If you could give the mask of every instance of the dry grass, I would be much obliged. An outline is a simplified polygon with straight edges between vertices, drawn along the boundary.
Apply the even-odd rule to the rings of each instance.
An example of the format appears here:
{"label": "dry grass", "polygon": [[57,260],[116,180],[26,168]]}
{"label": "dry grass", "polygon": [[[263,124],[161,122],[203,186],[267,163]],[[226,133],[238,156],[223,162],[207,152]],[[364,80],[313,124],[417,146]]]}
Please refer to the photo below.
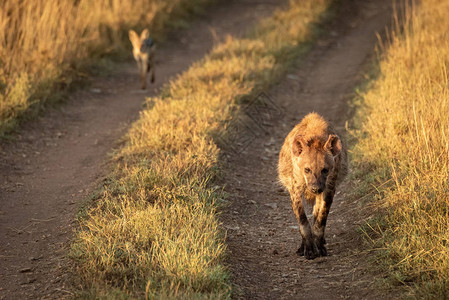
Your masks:
{"label": "dry grass", "polygon": [[362,121],[361,129],[358,133],[359,140],[354,150],[356,160],[360,167],[369,170],[360,176],[364,182],[376,186],[379,207],[385,213],[373,227],[377,238],[373,245],[380,248],[383,262],[387,262],[390,275],[394,282],[403,284],[410,288],[411,295],[416,297],[435,298],[449,298],[449,115],[449,87],[448,83],[449,51],[449,0],[425,0],[417,7],[407,6],[402,33],[397,28],[391,35],[391,42],[380,63],[380,76],[371,86],[363,97],[364,106],[358,114],[358,119]]}
{"label": "dry grass", "polygon": [[212,183],[219,170],[219,151],[213,137],[224,133],[230,120],[239,113],[237,100],[244,95],[255,93],[275,80],[292,60],[304,50],[303,43],[310,40],[313,35],[312,23],[317,21],[326,9],[329,1],[323,0],[292,1],[288,10],[275,12],[273,16],[259,24],[252,34],[246,38],[238,39],[230,37],[223,43],[215,47],[211,54],[166,86],[161,97],[146,100],[148,106],[126,136],[124,145],[114,156],[114,170],[85,217],[81,219],[81,228],[72,247],[72,256],[77,260],[77,269],[84,292],[93,297],[138,297],[159,298],[228,298],[230,291],[227,273],[221,262],[225,253],[224,237],[217,220],[217,209],[223,202],[224,194]]}
{"label": "dry grass", "polygon": [[20,117],[32,107],[38,112],[40,106],[53,97],[55,92],[70,84],[73,79],[82,76],[81,70],[88,63],[94,61],[107,54],[120,53],[130,48],[127,38],[127,29],[149,27],[157,35],[169,21],[173,21],[203,6],[211,0],[113,0],[100,0],[96,1],[84,0],[61,0],[57,1],[35,0],[3,0],[0,6],[0,136],[14,128]]}

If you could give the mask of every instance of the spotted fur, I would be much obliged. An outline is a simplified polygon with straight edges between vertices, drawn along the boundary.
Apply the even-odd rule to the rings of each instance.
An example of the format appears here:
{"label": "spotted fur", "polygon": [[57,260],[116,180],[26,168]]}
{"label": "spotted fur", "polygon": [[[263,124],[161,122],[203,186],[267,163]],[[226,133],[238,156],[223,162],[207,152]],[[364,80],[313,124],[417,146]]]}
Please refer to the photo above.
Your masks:
{"label": "spotted fur", "polygon": [[[302,243],[297,253],[304,256],[308,259],[313,259],[319,256],[327,256],[327,251],[325,244],[324,231],[327,219],[336,189],[348,172],[348,159],[347,152],[340,138],[329,124],[317,113],[310,113],[298,124],[294,128],[287,136],[280,152],[278,170],[280,181],[290,193],[293,211],[298,221],[302,238]],[[304,210],[304,200],[313,205],[313,225],[310,225]]]}

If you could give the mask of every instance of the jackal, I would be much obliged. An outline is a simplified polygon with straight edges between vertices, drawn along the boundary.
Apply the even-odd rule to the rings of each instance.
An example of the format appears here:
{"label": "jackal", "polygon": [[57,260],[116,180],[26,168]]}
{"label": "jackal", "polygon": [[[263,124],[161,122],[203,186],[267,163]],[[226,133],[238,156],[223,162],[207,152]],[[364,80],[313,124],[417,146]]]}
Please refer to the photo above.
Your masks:
{"label": "jackal", "polygon": [[[278,170],[280,181],[290,193],[292,203],[292,207],[298,221],[302,238],[302,244],[296,253],[309,259],[313,259],[318,256],[327,256],[325,244],[324,232],[328,215],[336,189],[348,172],[348,159],[347,152],[341,140],[330,125],[317,113],[310,113],[298,124],[292,130],[286,138],[280,152]],[[313,226],[309,224],[303,205],[304,200],[313,205]]]}
{"label": "jackal", "polygon": [[154,67],[154,61],[155,46],[153,41],[150,37],[149,30],[144,28],[140,36],[133,30],[129,30],[129,38],[133,46],[133,55],[135,60],[136,60],[140,76],[142,87],[142,89],[146,89],[146,76],[149,70],[151,75],[151,80],[152,84],[155,80]]}

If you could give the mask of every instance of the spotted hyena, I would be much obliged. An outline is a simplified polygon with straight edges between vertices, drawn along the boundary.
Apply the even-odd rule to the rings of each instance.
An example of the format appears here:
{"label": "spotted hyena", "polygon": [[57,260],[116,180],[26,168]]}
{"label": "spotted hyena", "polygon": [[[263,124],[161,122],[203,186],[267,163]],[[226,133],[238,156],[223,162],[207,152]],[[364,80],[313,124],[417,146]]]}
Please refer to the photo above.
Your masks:
{"label": "spotted hyena", "polygon": [[[313,259],[318,256],[327,256],[327,251],[325,245],[324,231],[328,214],[332,203],[336,188],[346,175],[348,170],[348,161],[346,149],[332,127],[317,113],[309,113],[300,123],[296,125],[286,138],[280,153],[278,169],[280,181],[290,193],[293,210],[299,223],[302,242],[297,252],[300,256],[304,255],[307,259]],[[309,224],[303,205],[304,199],[313,206],[313,226]]]}
{"label": "spotted hyena", "polygon": [[155,46],[153,41],[150,36],[149,29],[144,29],[140,36],[133,30],[129,30],[129,38],[133,46],[133,56],[137,63],[141,81],[142,89],[146,89],[147,73],[150,72],[152,84],[155,80],[154,63]]}

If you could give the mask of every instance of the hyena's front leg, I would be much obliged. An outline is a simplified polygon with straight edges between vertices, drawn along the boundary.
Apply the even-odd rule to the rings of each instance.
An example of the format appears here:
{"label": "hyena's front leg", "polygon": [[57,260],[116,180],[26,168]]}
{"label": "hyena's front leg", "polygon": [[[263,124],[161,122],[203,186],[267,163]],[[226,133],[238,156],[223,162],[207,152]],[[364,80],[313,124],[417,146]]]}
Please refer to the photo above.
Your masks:
{"label": "hyena's front leg", "polygon": [[299,255],[304,256],[308,259],[314,259],[318,254],[318,250],[314,242],[312,232],[306,215],[304,210],[303,203],[302,195],[295,194],[297,195],[292,195],[292,208],[297,219],[299,224],[300,233],[302,237],[301,245],[297,252]]}
{"label": "hyena's front leg", "polygon": [[325,191],[324,193],[317,197],[314,208],[313,213],[314,219],[313,230],[312,228],[313,234],[313,239],[318,249],[320,256],[327,256],[327,250],[325,246],[326,240],[325,242],[324,233],[328,215],[333,201],[334,191]]}

